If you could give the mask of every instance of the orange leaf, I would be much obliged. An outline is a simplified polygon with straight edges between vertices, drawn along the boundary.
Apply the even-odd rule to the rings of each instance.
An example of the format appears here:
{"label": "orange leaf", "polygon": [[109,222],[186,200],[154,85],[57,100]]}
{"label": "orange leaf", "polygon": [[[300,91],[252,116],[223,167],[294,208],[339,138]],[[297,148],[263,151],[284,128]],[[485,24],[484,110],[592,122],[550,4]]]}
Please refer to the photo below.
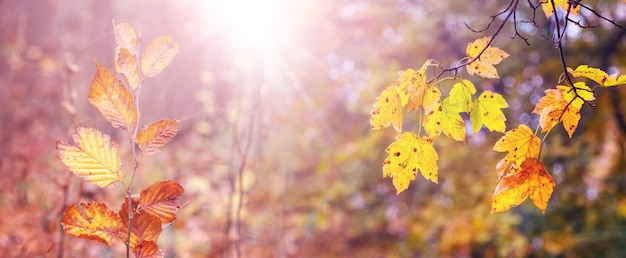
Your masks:
{"label": "orange leaf", "polygon": [[137,52],[138,43],[137,45],[137,37],[133,29],[129,24],[125,23],[121,23],[116,25],[113,19],[113,25],[115,38],[117,46],[127,49],[132,55],[135,55]]}
{"label": "orange leaf", "polygon": [[[136,252],[137,245],[143,241],[156,241],[162,230],[161,225],[162,224],[159,218],[148,213],[135,212],[132,221],[130,241],[130,247],[133,252]],[[124,198],[126,199],[119,212],[119,216],[123,225],[120,237],[125,243],[128,235],[128,223],[129,219],[128,212],[128,198]],[[136,204],[136,200],[133,200],[133,210],[135,210]]]}
{"label": "orange leaf", "polygon": [[176,182],[168,180],[169,181],[163,181],[157,182],[140,192],[139,211],[142,212],[146,212],[159,218],[162,223],[169,223],[176,219],[176,214],[179,208],[176,202],[181,196],[184,191],[183,187]]}
{"label": "orange leaf", "polygon": [[153,241],[143,241],[138,245],[136,246],[135,253],[135,257],[138,258],[160,258],[164,257],[163,251],[159,249],[155,242]]}
{"label": "orange leaf", "polygon": [[493,195],[492,208],[492,213],[497,212],[502,212],[507,211],[523,202],[529,197],[534,204],[544,213],[554,188],[555,184],[551,176],[546,170],[541,161],[534,158],[528,158],[521,165],[520,171],[516,173],[512,173],[503,177],[497,186]]}
{"label": "orange leaf", "polygon": [[114,212],[108,209],[105,204],[94,202],[88,203],[81,203],[79,208],[77,205],[70,205],[65,211],[61,223],[66,233],[77,237],[94,240],[110,245],[115,241],[122,229],[122,224],[118,215]]}
{"label": "orange leaf", "polygon": [[179,44],[173,40],[170,36],[165,35],[157,38],[150,43],[147,47],[142,56],[141,68],[143,73],[146,77],[153,77],[158,74],[172,62],[179,50]]}
{"label": "orange leaf", "polygon": [[115,60],[117,72],[119,72],[124,78],[127,84],[131,90],[137,89],[140,85],[140,79],[139,68],[136,57],[128,50],[126,48],[122,48],[118,46],[115,50]]}
{"label": "orange leaf", "polygon": [[174,120],[166,118],[155,122],[141,130],[136,136],[135,141],[146,156],[151,156],[157,154],[160,150],[160,148],[172,139],[177,133],[180,128],[178,120]]}
{"label": "orange leaf", "polygon": [[96,59],[94,59],[97,69],[92,82],[88,97],[91,104],[95,106],[106,119],[111,122],[113,128],[121,128],[129,131],[135,128],[138,118],[133,97],[131,93],[125,88],[119,80],[116,80],[115,75],[110,71],[100,66]]}
{"label": "orange leaf", "polygon": [[541,114],[539,121],[543,132],[549,131],[557,124],[562,121],[565,129],[571,138],[577,128],[580,117],[580,109],[585,101],[591,101],[595,99],[593,92],[589,87],[582,82],[578,82],[574,84],[575,89],[567,86],[558,85],[556,89],[549,89],[545,91],[546,95],[541,98],[536,105],[533,113]]}
{"label": "orange leaf", "polygon": [[[554,12],[554,10],[552,6],[551,0],[542,0],[541,2],[544,13],[548,19]],[[568,2],[570,0],[553,0],[554,2],[554,6],[563,10],[566,11],[570,8],[570,6]],[[579,15],[580,11],[580,5],[578,5],[574,8],[571,8],[569,12],[572,14]]]}
{"label": "orange leaf", "polygon": [[471,43],[467,45],[466,51],[467,57],[471,60],[477,57],[486,46],[487,48],[478,59],[477,59],[472,63],[466,66],[468,74],[472,75],[475,73],[480,76],[484,78],[499,78],[497,71],[494,65],[498,64],[504,59],[510,55],[499,48],[493,47],[487,47],[487,45],[491,39],[491,37],[483,37],[485,38],[478,39]]}
{"label": "orange leaf", "polygon": [[120,170],[121,164],[118,144],[110,142],[110,137],[93,128],[78,128],[77,133],[73,137],[76,146],[68,145],[57,140],[56,147],[58,156],[65,165],[76,175],[85,179],[91,183],[95,184],[102,188],[106,188],[122,179],[122,174]]}

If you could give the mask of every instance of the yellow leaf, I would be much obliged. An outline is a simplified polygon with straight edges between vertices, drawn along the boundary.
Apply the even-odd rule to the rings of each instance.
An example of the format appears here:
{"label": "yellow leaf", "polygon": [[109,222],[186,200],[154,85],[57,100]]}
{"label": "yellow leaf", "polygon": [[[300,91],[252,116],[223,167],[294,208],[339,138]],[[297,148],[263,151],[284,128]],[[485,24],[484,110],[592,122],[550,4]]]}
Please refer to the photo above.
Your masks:
{"label": "yellow leaf", "polygon": [[452,139],[459,141],[465,141],[465,125],[463,120],[458,111],[453,110],[449,110],[453,105],[447,103],[448,98],[446,98],[443,103],[437,104],[434,109],[427,114],[424,124],[424,128],[431,138],[437,138],[442,132]]}
{"label": "yellow leaf", "polygon": [[441,97],[441,92],[438,87],[432,86],[430,87],[428,87],[428,88],[423,99],[423,102],[424,114],[429,114],[438,103]]}
{"label": "yellow leaf", "polygon": [[603,85],[605,87],[609,87],[613,86],[622,85],[626,84],[626,75],[622,75],[618,77],[617,74],[614,74],[609,76]]}
{"label": "yellow leaf", "polygon": [[172,62],[179,50],[179,44],[173,40],[170,36],[165,35],[157,38],[150,43],[146,48],[142,56],[141,67],[143,74],[147,77],[153,77],[157,75]]}
{"label": "yellow leaf", "polygon": [[106,188],[122,179],[122,174],[120,170],[121,164],[118,145],[110,141],[110,137],[93,128],[77,128],[77,134],[73,135],[75,146],[65,144],[57,140],[56,147],[58,156],[65,165],[76,175],[85,179],[91,183],[95,184],[102,188]]}
{"label": "yellow leaf", "polygon": [[534,158],[538,156],[540,149],[540,140],[529,127],[521,123],[518,128],[507,131],[504,136],[499,139],[494,146],[493,150],[501,152],[508,152],[504,159],[499,162],[497,168],[506,168],[512,165],[519,168],[523,161],[529,158]]}
{"label": "yellow leaf", "polygon": [[143,152],[144,155],[149,156],[155,155],[159,152],[161,147],[171,140],[176,135],[180,128],[178,120],[174,120],[167,118],[165,118],[156,122],[155,122],[138,132],[135,141]]}
{"label": "yellow leaf", "polygon": [[587,65],[580,65],[574,70],[568,67],[567,69],[570,74],[575,77],[583,77],[588,78],[596,82],[601,85],[603,85],[605,81],[606,81],[608,77],[607,73],[597,68],[590,67]]}
{"label": "yellow leaf", "polygon": [[549,131],[557,124],[562,121],[565,129],[571,138],[576,129],[580,118],[580,110],[585,101],[591,101],[595,99],[592,90],[582,82],[576,82],[573,87],[558,85],[556,89],[550,89],[545,91],[546,95],[539,100],[533,112],[540,115],[539,121],[543,132]]}
{"label": "yellow leaf", "polygon": [[510,55],[499,48],[493,47],[487,47],[487,45],[491,39],[491,37],[483,37],[485,38],[478,39],[468,45],[466,51],[467,57],[471,60],[477,57],[486,46],[487,48],[480,57],[469,64],[466,67],[468,74],[472,75],[475,73],[480,76],[484,78],[499,78],[497,71],[494,66],[495,65],[500,63],[504,59]]}
{"label": "yellow leaf", "polygon": [[393,179],[393,184],[396,189],[398,194],[408,188],[410,181],[414,180],[419,170],[425,178],[433,182],[437,183],[438,179],[438,168],[437,164],[438,156],[433,146],[431,139],[424,137],[418,136],[412,133],[403,133],[396,136],[396,140],[387,147],[386,151],[389,155],[385,160],[383,164],[383,177],[389,177]]}
{"label": "yellow leaf", "polygon": [[127,84],[132,91],[138,88],[140,84],[140,79],[139,68],[136,57],[126,49],[118,46],[115,50],[115,59],[116,69],[124,78]]}
{"label": "yellow leaf", "polygon": [[372,130],[374,130],[389,127],[391,124],[398,133],[402,132],[402,126],[403,116],[402,107],[408,103],[408,94],[404,90],[400,90],[395,86],[393,85],[386,88],[377,99],[371,110],[371,117],[370,122]]}
{"label": "yellow leaf", "polygon": [[[453,110],[457,112],[468,112],[471,110],[472,98],[475,93],[476,93],[476,89],[474,85],[471,81],[467,80],[463,80],[462,82],[456,83],[453,86],[447,98],[450,99],[445,103],[448,103],[448,110]],[[458,107],[453,109],[450,105]]]}
{"label": "yellow leaf", "polygon": [[508,104],[504,98],[500,94],[489,91],[484,91],[472,105],[470,115],[470,119],[475,133],[479,131],[483,124],[491,131],[495,131],[504,133],[506,128],[505,122],[506,118],[504,114],[501,110],[503,108],[507,108]]}
{"label": "yellow leaf", "polygon": [[[551,17],[554,12],[551,1],[554,1],[554,6],[563,10],[567,12],[567,11],[570,7],[569,8],[568,0],[541,0],[542,6],[544,13],[548,19]],[[580,13],[580,5],[579,5],[574,8],[570,8],[570,14],[572,14],[579,15]]]}
{"label": "yellow leaf", "polygon": [[499,212],[504,212],[509,210],[513,207],[517,206],[530,197],[531,201],[544,213],[554,188],[555,184],[551,176],[546,170],[541,161],[534,158],[528,158],[521,165],[518,173],[511,173],[503,177],[498,184],[493,195],[492,208],[492,213]]}
{"label": "yellow leaf", "polygon": [[176,202],[182,195],[184,189],[178,183],[168,180],[166,181],[161,181],[157,182],[140,192],[139,208],[140,212],[146,212],[159,218],[162,223],[169,223],[176,219],[176,214],[179,208]]}
{"label": "yellow leaf", "polygon": [[121,23],[116,25],[113,19],[113,25],[115,38],[117,46],[127,49],[132,55],[135,55],[137,52],[138,43],[137,45],[137,37],[133,29],[129,24],[125,23]]}
{"label": "yellow leaf", "polygon": [[135,128],[138,118],[133,97],[131,93],[125,88],[119,80],[116,80],[115,75],[110,71],[100,66],[96,59],[94,59],[97,69],[91,84],[88,97],[91,104],[96,107],[105,118],[112,123],[113,128],[121,128],[129,131]]}
{"label": "yellow leaf", "polygon": [[409,74],[409,76],[404,76],[403,81],[399,85],[400,89],[405,82],[406,84],[406,90],[409,95],[409,98],[407,106],[407,110],[411,111],[419,109],[422,105],[426,94],[430,87],[426,83],[426,74],[425,76],[427,66],[433,61],[428,59],[418,71],[414,71],[411,69],[407,70],[406,74]]}
{"label": "yellow leaf", "polygon": [[122,229],[122,224],[118,215],[114,212],[108,209],[105,204],[94,202],[88,203],[81,203],[80,206],[74,205],[69,206],[65,211],[61,223],[64,230],[67,234],[82,238],[94,240],[110,245],[114,243],[116,238],[118,237]]}

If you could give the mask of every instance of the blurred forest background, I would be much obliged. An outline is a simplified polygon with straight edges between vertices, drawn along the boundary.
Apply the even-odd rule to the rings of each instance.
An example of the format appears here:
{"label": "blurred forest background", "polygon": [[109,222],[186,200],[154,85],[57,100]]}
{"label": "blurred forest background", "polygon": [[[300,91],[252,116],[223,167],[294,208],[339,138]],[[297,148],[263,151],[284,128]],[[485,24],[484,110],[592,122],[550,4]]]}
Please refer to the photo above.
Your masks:
{"label": "blurred forest background", "polygon": [[[370,131],[369,111],[379,93],[395,80],[399,69],[418,68],[431,57],[448,66],[464,56],[466,44],[493,31],[477,34],[464,27],[481,28],[509,1],[367,0],[269,1],[262,6],[251,4],[230,15],[219,1],[188,0],[180,1],[149,0],[126,1],[0,0],[0,254],[5,257],[54,257],[61,253],[66,257],[117,257],[124,253],[122,243],[112,246],[64,235],[58,220],[68,204],[97,200],[115,209],[123,203],[124,190],[118,185],[105,191],[73,176],[56,157],[55,140],[69,142],[76,127],[93,127],[109,134],[120,143],[126,172],[132,160],[126,134],[110,125],[86,99],[95,68],[93,58],[112,70],[115,41],[111,21],[128,23],[140,32],[142,49],[157,36],[167,34],[180,43],[180,51],[172,64],[157,77],[146,78],[140,99],[141,127],[164,116],[181,120],[181,131],[158,155],[142,159],[135,189],[145,188],[157,180],[176,179],[185,189],[182,201],[190,203],[179,211],[178,218],[161,236],[158,243],[168,257],[209,257],[232,256],[235,247],[234,212],[239,196],[233,195],[235,175],[244,163],[240,246],[243,257],[508,257],[533,256],[586,257],[625,257],[626,249],[626,87],[596,90],[597,108],[584,107],[580,126],[572,140],[559,125],[550,135],[540,156],[557,183],[545,215],[528,202],[504,214],[491,214],[491,196],[497,183],[495,164],[504,155],[490,150],[500,133],[469,135],[466,144],[443,139],[435,143],[439,154],[439,185],[419,177],[398,197],[390,179],[382,179],[382,162],[395,133],[391,130]],[[510,39],[514,32],[508,25],[494,44],[512,55],[497,67],[502,79],[485,81],[471,76],[478,88],[495,90],[506,97],[511,107],[505,110],[508,130],[523,122],[536,126],[538,117],[530,114],[545,89],[554,87],[561,71],[557,50],[547,39],[553,35],[541,10],[535,18],[540,28],[521,24],[521,34],[529,36],[529,47],[521,39]],[[583,30],[571,25],[565,43],[568,67],[584,64],[626,74],[626,32],[582,10],[584,23],[600,26]],[[622,26],[626,25],[626,3],[618,0],[584,1]],[[260,13],[268,10],[270,32],[257,31],[248,9]],[[516,15],[532,18],[525,7]],[[408,123],[404,130],[418,128]]]}

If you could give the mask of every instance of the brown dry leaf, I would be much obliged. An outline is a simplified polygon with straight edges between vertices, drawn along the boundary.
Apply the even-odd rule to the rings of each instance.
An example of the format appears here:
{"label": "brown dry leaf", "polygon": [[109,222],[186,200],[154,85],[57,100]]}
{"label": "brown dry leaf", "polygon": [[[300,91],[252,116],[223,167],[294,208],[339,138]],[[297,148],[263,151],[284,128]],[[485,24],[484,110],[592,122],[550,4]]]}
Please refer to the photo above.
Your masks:
{"label": "brown dry leaf", "polygon": [[143,53],[141,61],[141,69],[143,73],[146,77],[153,77],[157,75],[172,62],[179,50],[179,44],[173,40],[170,36],[164,35],[153,40],[147,47]]}
{"label": "brown dry leaf", "polygon": [[492,208],[492,213],[499,212],[504,212],[509,210],[513,207],[517,206],[530,197],[531,201],[544,213],[552,193],[555,185],[554,181],[543,165],[542,162],[534,158],[529,158],[522,163],[520,168],[513,168],[520,171],[515,173],[511,173],[503,177],[497,186],[493,195]]}
{"label": "brown dry leaf", "polygon": [[138,118],[134,100],[132,94],[122,85],[121,81],[116,79],[114,73],[100,66],[96,58],[94,60],[97,69],[92,82],[88,97],[91,104],[95,106],[106,119],[111,122],[113,128],[121,128],[129,131],[135,128]]}
{"label": "brown dry leaf", "polygon": [[[133,252],[136,252],[137,244],[143,241],[156,241],[162,230],[161,225],[162,224],[159,218],[148,213],[136,212],[137,204],[137,200],[133,197],[133,209],[135,213],[133,217],[131,230],[130,243],[130,247]],[[121,220],[122,226],[120,237],[125,243],[128,235],[128,223],[129,219],[128,212],[128,198],[125,198],[125,201],[118,213]]]}
{"label": "brown dry leaf", "polygon": [[115,38],[117,46],[121,47],[126,49],[133,55],[137,54],[137,50],[138,46],[137,41],[137,37],[133,28],[128,24],[123,22],[116,25],[113,19],[113,25]]}
{"label": "brown dry leaf", "polygon": [[122,48],[118,46],[115,51],[115,62],[117,71],[123,76],[127,84],[131,90],[135,90],[140,86],[140,82],[139,65],[135,56],[130,51],[125,48]]}
{"label": "brown dry leaf", "polygon": [[123,176],[120,170],[121,162],[118,145],[110,141],[110,137],[93,128],[78,128],[77,133],[73,137],[76,146],[68,145],[61,142],[57,141],[56,145],[57,153],[62,162],[76,175],[85,179],[91,183],[95,184],[102,188],[105,188],[121,180]]}
{"label": "brown dry leaf", "polygon": [[159,249],[155,242],[153,241],[143,241],[138,245],[136,246],[135,253],[135,257],[138,258],[160,258],[164,257],[163,251]]}
{"label": "brown dry leaf", "polygon": [[181,196],[184,191],[183,187],[176,182],[168,180],[166,181],[161,181],[157,182],[140,192],[139,209],[140,212],[146,212],[159,218],[162,223],[169,223],[176,219],[176,214],[179,208],[178,204],[176,202]]}
{"label": "brown dry leaf", "polygon": [[155,122],[141,130],[136,136],[135,141],[138,144],[144,155],[149,156],[155,155],[159,152],[161,147],[171,140],[176,135],[180,128],[179,121],[167,118],[165,118],[156,122]]}
{"label": "brown dry leaf", "polygon": [[80,206],[74,205],[69,206],[65,211],[61,223],[63,228],[67,234],[82,238],[94,240],[110,245],[114,243],[119,234],[122,230],[122,224],[118,215],[113,211],[109,210],[105,204],[94,202],[88,203],[81,203]]}

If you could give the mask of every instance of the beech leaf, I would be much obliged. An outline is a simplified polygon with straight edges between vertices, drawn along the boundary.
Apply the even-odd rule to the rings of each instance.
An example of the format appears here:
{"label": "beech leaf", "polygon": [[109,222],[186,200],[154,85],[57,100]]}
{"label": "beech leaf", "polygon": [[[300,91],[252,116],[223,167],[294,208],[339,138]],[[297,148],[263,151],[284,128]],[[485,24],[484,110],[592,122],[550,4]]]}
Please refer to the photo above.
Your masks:
{"label": "beech leaf", "polygon": [[117,47],[115,51],[115,62],[117,71],[123,76],[127,84],[131,90],[137,89],[140,85],[140,81],[139,66],[137,62],[136,56],[131,53],[130,51],[125,48]]}
{"label": "beech leaf", "polygon": [[160,152],[160,148],[172,139],[176,135],[180,128],[178,120],[165,118],[156,122],[155,122],[138,132],[135,141],[139,147],[142,151],[144,155],[151,156],[156,154]]}
{"label": "beech leaf", "polygon": [[174,58],[177,54],[179,50],[179,44],[173,40],[170,36],[165,35],[159,37],[154,40],[148,45],[143,53],[141,61],[141,69],[143,73],[146,77],[153,77],[157,75],[172,62]]}
{"label": "beech leaf", "polygon": [[433,146],[432,139],[416,135],[412,133],[406,132],[396,136],[396,140],[386,148],[386,152],[389,154],[383,163],[383,177],[388,177],[392,178],[394,187],[396,188],[398,194],[407,189],[410,181],[414,180],[419,170],[423,177],[437,184],[438,180],[438,168],[437,164],[438,156]]}
{"label": "beech leaf", "polygon": [[164,257],[163,251],[159,249],[155,242],[153,241],[143,241],[135,247],[135,257],[138,258],[160,258]]}
{"label": "beech leaf", "polygon": [[104,117],[111,123],[114,128],[121,128],[129,131],[135,128],[138,118],[133,97],[131,93],[125,88],[119,80],[116,80],[114,73],[101,66],[95,58],[94,60],[97,69],[91,84],[88,96],[90,103],[97,108]]}
{"label": "beech leaf", "polygon": [[122,174],[120,170],[121,164],[118,144],[110,141],[110,137],[93,128],[78,128],[77,133],[73,137],[76,146],[65,144],[57,140],[56,147],[58,156],[61,160],[74,174],[85,179],[89,182],[97,185],[102,188],[106,188],[122,179]]}
{"label": "beech leaf", "polygon": [[114,243],[122,229],[122,224],[118,215],[113,211],[109,210],[105,204],[94,202],[87,203],[81,203],[80,206],[74,205],[69,206],[65,211],[61,223],[64,230],[67,234],[82,238],[94,240],[110,245]]}
{"label": "beech leaf", "polygon": [[[132,251],[136,253],[136,248],[138,244],[144,241],[156,241],[162,230],[161,224],[161,220],[157,217],[148,213],[142,212],[135,212],[132,222],[130,241],[130,247]],[[128,223],[129,219],[128,214],[128,198],[124,198],[126,199],[119,212],[119,216],[123,225],[120,237],[125,243],[128,236]],[[133,211],[136,206],[136,200],[133,200]]]}
{"label": "beech leaf", "polygon": [[176,182],[168,180],[169,181],[161,181],[157,182],[140,192],[139,211],[142,212],[146,212],[159,218],[162,223],[169,223],[176,219],[176,214],[179,208],[178,204],[176,202],[181,196],[184,191],[183,187]]}
{"label": "beech leaf", "polygon": [[113,19],[113,25],[115,38],[117,46],[121,47],[126,49],[133,55],[137,54],[137,50],[138,46],[137,41],[137,37],[133,28],[128,24],[123,22],[116,25]]}
{"label": "beech leaf", "polygon": [[492,213],[508,211],[513,207],[517,206],[523,202],[529,197],[534,204],[543,212],[544,214],[555,185],[553,178],[546,170],[541,161],[534,158],[529,158],[524,161],[516,173],[511,173],[503,177],[498,184],[493,195],[492,208]]}

